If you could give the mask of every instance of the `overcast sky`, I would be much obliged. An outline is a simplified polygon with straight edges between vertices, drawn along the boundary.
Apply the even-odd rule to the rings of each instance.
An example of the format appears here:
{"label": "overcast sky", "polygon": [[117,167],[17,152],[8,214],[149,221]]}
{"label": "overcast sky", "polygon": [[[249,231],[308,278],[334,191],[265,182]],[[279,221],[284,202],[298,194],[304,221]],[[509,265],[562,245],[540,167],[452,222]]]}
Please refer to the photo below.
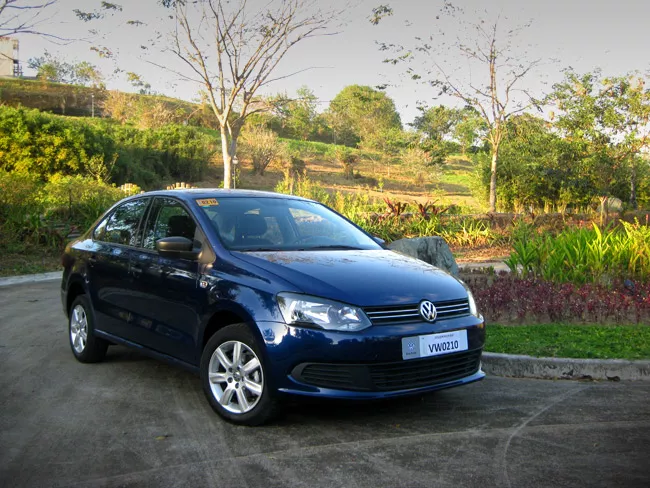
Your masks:
{"label": "overcast sky", "polygon": [[[539,93],[561,78],[561,70],[569,66],[580,72],[600,67],[605,75],[620,75],[633,71],[649,72],[650,68],[649,37],[647,23],[650,18],[650,0],[458,0],[455,4],[463,8],[465,13],[455,18],[441,14],[442,0],[350,0],[353,4],[345,13],[345,23],[339,34],[307,40],[294,48],[279,67],[281,75],[309,67],[314,68],[268,86],[267,93],[288,92],[291,96],[300,85],[308,85],[322,102],[322,109],[344,87],[351,84],[388,85],[386,91],[394,100],[404,122],[410,122],[417,112],[416,104],[454,103],[450,100],[435,99],[435,92],[429,87],[409,81],[403,75],[404,67],[381,63],[387,54],[379,51],[376,41],[410,44],[415,36],[427,37],[435,33],[434,44],[439,47],[439,59],[461,78],[467,78],[466,63],[452,47],[455,36],[464,34],[458,23],[459,19],[485,18],[489,23],[499,16],[503,33],[532,19],[531,26],[522,30],[516,39],[513,52],[525,60],[541,59],[543,64],[525,80],[525,88]],[[75,7],[88,12],[101,2],[93,0],[59,0],[40,26],[41,30],[67,38],[89,37],[88,29],[95,28],[101,31],[91,42],[56,43],[41,36],[20,36],[20,58],[28,75],[27,59],[41,55],[46,50],[69,61],[88,61],[99,66],[106,77],[108,88],[131,90],[122,75],[111,76],[115,65],[100,59],[90,49],[90,45],[104,45],[114,50],[119,68],[140,74],[156,92],[189,100],[196,97],[199,87],[181,81],[166,71],[149,64],[148,59],[163,64],[174,64],[170,56],[160,56],[151,41],[154,30],[169,31],[156,0],[112,0],[123,6],[123,11],[93,23],[81,23],[72,12]],[[372,8],[382,3],[392,5],[395,15],[374,26],[368,21]],[[147,24],[139,27],[124,25],[127,20],[140,20]],[[423,57],[415,60],[416,67],[425,68],[429,60]],[[251,7],[266,4],[267,0],[248,0]],[[474,69],[470,75],[479,80],[483,73]],[[333,0],[329,2],[341,6],[349,0]]]}

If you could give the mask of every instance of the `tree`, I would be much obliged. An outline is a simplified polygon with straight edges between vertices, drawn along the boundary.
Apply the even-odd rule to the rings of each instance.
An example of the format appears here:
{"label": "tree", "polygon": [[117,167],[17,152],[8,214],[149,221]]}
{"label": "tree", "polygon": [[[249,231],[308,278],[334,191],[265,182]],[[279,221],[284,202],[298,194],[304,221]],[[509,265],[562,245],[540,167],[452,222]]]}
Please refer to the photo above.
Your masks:
{"label": "tree", "polygon": [[570,70],[565,73],[564,81],[555,85],[552,97],[559,111],[555,125],[570,139],[582,143],[585,149],[585,156],[591,163],[593,173],[599,182],[598,189],[602,197],[609,196],[621,175],[622,169],[628,173],[629,189],[629,203],[632,208],[637,208],[638,164],[638,156],[642,150],[650,145],[650,90],[646,88],[646,80],[634,74],[618,77],[603,78],[598,70],[580,75]]}
{"label": "tree", "polygon": [[37,71],[37,78],[45,81],[99,87],[103,87],[103,78],[97,67],[85,61],[74,63],[70,63],[45,51],[44,55],[36,58],[29,59],[28,63],[28,67]]}
{"label": "tree", "polygon": [[172,45],[170,49],[188,68],[188,73],[177,73],[182,77],[199,83],[207,94],[208,102],[219,122],[224,166],[224,188],[231,188],[232,160],[236,153],[238,138],[246,118],[251,114],[265,110],[266,106],[257,95],[258,90],[273,81],[290,75],[270,77],[282,59],[293,46],[306,39],[327,33],[329,26],[336,16],[335,12],[325,12],[317,8],[317,3],[306,0],[271,0],[261,9],[256,9],[245,0],[234,1],[220,0],[198,0],[193,2],[165,2],[175,9],[177,28],[172,34]]}
{"label": "tree", "polygon": [[44,20],[43,13],[47,8],[56,3],[57,0],[26,2],[23,0],[0,0],[0,37],[9,36],[20,34],[30,34],[49,35],[41,33],[38,29],[38,25]]}
{"label": "tree", "polygon": [[[438,18],[442,16],[451,17],[454,32],[459,34],[450,46],[445,42],[444,31],[439,32],[440,36],[432,35],[427,39],[416,38],[414,46],[410,49],[400,45],[380,43],[380,49],[394,54],[383,61],[390,64],[411,63],[418,59],[417,67],[409,66],[405,72],[414,80],[423,80],[438,90],[438,96],[448,95],[475,109],[480,115],[486,126],[485,140],[489,143],[491,152],[489,206],[491,212],[496,212],[497,194],[497,169],[500,147],[506,134],[507,119],[539,103],[527,93],[519,89],[520,82],[539,64],[540,60],[522,61],[526,56],[514,54],[513,42],[519,31],[528,25],[503,31],[501,17],[492,22],[481,18],[475,21],[467,20],[464,11],[446,1]],[[458,72],[459,56],[465,57],[470,73]],[[382,17],[393,11],[387,6],[382,6]],[[381,19],[372,17],[371,22],[375,24]],[[479,78],[475,74],[477,69],[483,74]],[[477,84],[476,79],[484,80]]]}
{"label": "tree", "polygon": [[462,154],[465,155],[469,149],[477,144],[477,141],[483,140],[485,137],[486,126],[484,121],[478,112],[472,107],[466,107],[462,109],[460,119],[455,125],[453,129],[453,139],[457,141],[460,146]]}
{"label": "tree", "polygon": [[[498,170],[498,177],[501,184],[500,199],[502,207],[509,210],[532,206],[537,208],[561,204],[574,203],[579,197],[578,192],[571,192],[573,202],[565,201],[560,198],[566,194],[567,187],[582,188],[582,181],[576,181],[582,176],[573,164],[564,164],[569,155],[563,142],[557,134],[552,131],[552,125],[544,119],[528,114],[521,114],[511,117],[508,121],[507,135],[502,144],[500,152],[500,162]],[[485,188],[489,188],[490,176],[490,167],[488,163],[480,169],[484,179]]]}
{"label": "tree", "polygon": [[428,138],[437,142],[441,142],[446,138],[452,135],[455,127],[461,121],[462,113],[461,109],[450,108],[443,105],[432,107],[418,107],[420,113],[411,125],[418,131],[427,136]]}
{"label": "tree", "polygon": [[393,100],[384,93],[368,86],[350,85],[342,89],[330,103],[327,116],[336,138],[336,143],[352,146],[360,143],[366,146],[372,146],[371,140],[376,139],[376,135],[386,130],[402,128],[400,117],[396,110]]}
{"label": "tree", "polygon": [[316,131],[317,119],[318,115],[317,108],[318,99],[310,89],[306,86],[302,86],[297,91],[297,97],[288,103],[286,109],[287,114],[286,121],[286,125],[291,136],[298,139],[306,140]]}

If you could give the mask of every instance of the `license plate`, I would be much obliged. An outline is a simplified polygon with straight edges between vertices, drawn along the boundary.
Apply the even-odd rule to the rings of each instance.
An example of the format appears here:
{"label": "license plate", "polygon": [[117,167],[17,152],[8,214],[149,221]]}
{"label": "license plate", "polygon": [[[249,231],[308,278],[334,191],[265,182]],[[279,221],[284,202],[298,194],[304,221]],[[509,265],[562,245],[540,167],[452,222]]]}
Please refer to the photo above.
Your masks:
{"label": "license plate", "polygon": [[402,338],[402,351],[403,359],[408,359],[421,358],[442,355],[468,350],[467,330],[459,330],[447,332]]}

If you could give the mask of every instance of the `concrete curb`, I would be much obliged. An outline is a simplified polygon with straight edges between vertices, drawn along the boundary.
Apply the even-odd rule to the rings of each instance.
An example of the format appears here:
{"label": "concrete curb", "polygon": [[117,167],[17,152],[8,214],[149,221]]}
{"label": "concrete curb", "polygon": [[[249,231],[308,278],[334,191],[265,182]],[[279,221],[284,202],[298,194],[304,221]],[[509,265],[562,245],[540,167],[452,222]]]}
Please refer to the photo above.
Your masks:
{"label": "concrete curb", "polygon": [[486,270],[493,267],[494,272],[498,273],[503,271],[510,272],[510,268],[503,262],[499,261],[493,262],[461,262],[457,263],[460,272],[470,272],[476,270]]}
{"label": "concrete curb", "polygon": [[482,368],[486,373],[498,376],[551,379],[585,379],[619,381],[624,380],[633,380],[650,381],[650,360],[631,361],[625,360],[578,359],[558,358],[540,358],[522,355],[513,355],[485,352],[482,357]]}
{"label": "concrete curb", "polygon": [[54,272],[36,274],[16,276],[3,278],[0,278],[0,287],[28,283],[57,280],[60,280],[62,276],[62,271],[58,271]]}

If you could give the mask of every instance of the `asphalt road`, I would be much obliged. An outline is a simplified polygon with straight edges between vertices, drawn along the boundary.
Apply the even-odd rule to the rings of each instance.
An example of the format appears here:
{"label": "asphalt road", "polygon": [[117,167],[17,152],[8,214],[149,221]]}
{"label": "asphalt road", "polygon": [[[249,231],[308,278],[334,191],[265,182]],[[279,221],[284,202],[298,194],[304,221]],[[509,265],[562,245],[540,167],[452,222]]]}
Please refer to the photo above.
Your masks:
{"label": "asphalt road", "polygon": [[337,402],[291,401],[282,419],[262,428],[235,427],[219,419],[206,404],[197,376],[149,359],[121,347],[110,348],[106,363],[86,366],[75,361],[67,344],[65,320],[59,305],[58,281],[0,288],[0,486],[15,487],[27,486],[104,487],[122,486],[201,487],[421,487],[650,486],[650,384],[645,383],[553,381],[490,378],[476,384],[414,398],[375,403],[350,404]]}

